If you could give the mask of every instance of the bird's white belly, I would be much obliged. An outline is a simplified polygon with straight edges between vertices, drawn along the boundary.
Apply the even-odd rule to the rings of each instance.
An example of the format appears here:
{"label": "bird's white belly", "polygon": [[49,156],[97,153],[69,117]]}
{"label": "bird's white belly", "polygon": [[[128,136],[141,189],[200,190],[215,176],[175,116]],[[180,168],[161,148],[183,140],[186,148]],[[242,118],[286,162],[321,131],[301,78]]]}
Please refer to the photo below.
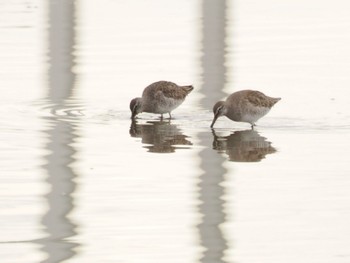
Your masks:
{"label": "bird's white belly", "polygon": [[270,109],[265,107],[257,107],[253,110],[255,111],[248,111],[242,114],[241,119],[242,122],[247,122],[253,124],[270,111]]}
{"label": "bird's white belly", "polygon": [[179,100],[171,98],[164,98],[163,100],[158,102],[157,105],[156,109],[156,113],[166,113],[170,112],[176,108],[180,105],[182,104],[183,100]]}

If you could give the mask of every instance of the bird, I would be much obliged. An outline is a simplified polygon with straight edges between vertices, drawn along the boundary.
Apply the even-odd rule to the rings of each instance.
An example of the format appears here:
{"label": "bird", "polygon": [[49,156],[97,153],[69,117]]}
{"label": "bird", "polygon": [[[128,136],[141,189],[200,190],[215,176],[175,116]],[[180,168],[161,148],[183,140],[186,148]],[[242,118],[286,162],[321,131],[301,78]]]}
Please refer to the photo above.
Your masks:
{"label": "bird", "polygon": [[161,114],[161,119],[163,119],[163,114],[168,112],[170,120],[172,118],[171,113],[174,109],[181,105],[187,96],[193,89],[193,85],[184,86],[180,86],[172,82],[168,81],[158,81],[151,84],[145,88],[142,94],[142,98],[138,97],[131,100],[130,105],[130,109],[132,114],[130,119],[135,119],[136,115],[142,112]]}
{"label": "bird", "polygon": [[233,93],[224,101],[219,101],[214,105],[213,109],[214,117],[210,126],[212,129],[217,119],[222,116],[225,116],[234,121],[239,122],[246,122],[251,124],[252,130],[256,124],[254,123],[267,114],[270,110],[281,98],[275,98],[267,96],[260,91],[252,90],[242,90]]}

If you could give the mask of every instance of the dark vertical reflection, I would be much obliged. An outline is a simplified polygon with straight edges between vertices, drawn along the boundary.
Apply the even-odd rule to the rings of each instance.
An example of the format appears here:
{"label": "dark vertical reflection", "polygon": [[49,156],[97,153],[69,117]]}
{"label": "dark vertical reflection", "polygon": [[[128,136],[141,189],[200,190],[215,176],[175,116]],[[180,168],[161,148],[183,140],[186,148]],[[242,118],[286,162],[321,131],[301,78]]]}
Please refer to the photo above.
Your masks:
{"label": "dark vertical reflection", "polygon": [[51,107],[52,117],[45,118],[48,128],[45,132],[48,138],[48,142],[45,146],[49,153],[46,157],[46,164],[44,167],[48,176],[46,181],[49,186],[49,191],[45,196],[48,205],[48,209],[42,220],[45,232],[49,235],[38,242],[42,245],[42,250],[47,254],[47,258],[41,262],[60,262],[73,257],[75,254],[74,248],[78,245],[69,240],[76,234],[75,231],[76,226],[69,217],[70,212],[74,209],[74,205],[73,194],[76,188],[76,183],[74,182],[76,175],[71,166],[74,161],[74,155],[77,153],[73,146],[74,141],[78,138],[77,131],[77,125],[64,116],[59,116],[58,112],[63,109],[64,114],[69,112],[69,100],[73,94],[76,75],[71,71],[74,64],[73,48],[75,39],[74,24],[75,4],[73,0],[50,0],[49,5],[49,49],[48,53],[49,57],[48,88],[47,97],[48,103]]}
{"label": "dark vertical reflection", "polygon": [[[224,202],[222,198],[224,194],[224,189],[221,184],[227,171],[223,166],[225,160],[222,156],[217,154],[211,149],[212,137],[210,128],[208,126],[208,131],[197,134],[203,149],[199,154],[200,158],[200,167],[203,172],[199,178],[199,197],[201,204],[198,211],[202,214],[202,220],[198,226],[200,235],[201,243],[205,250],[200,261],[207,263],[225,262],[223,259],[224,253],[227,247],[226,241],[222,232],[219,226],[225,221]],[[202,43],[203,53],[202,61],[203,79],[203,85],[200,90],[204,97],[201,101],[201,106],[206,109],[210,109],[216,101],[221,99],[226,95],[223,91],[226,81],[225,56],[225,35],[226,13],[226,2],[223,0],[216,1],[208,0],[203,0],[202,4],[203,20],[203,39]]]}

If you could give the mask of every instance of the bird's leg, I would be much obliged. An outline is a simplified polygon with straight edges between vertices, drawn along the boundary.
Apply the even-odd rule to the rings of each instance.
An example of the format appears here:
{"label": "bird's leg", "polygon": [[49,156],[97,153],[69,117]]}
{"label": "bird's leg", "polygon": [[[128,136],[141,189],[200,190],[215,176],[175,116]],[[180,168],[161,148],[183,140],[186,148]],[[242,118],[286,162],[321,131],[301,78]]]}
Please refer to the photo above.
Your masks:
{"label": "bird's leg", "polygon": [[169,117],[169,119],[172,119],[171,113],[169,112],[168,111]]}
{"label": "bird's leg", "polygon": [[251,123],[251,129],[254,130],[254,127],[257,125],[255,123]]}
{"label": "bird's leg", "polygon": [[163,120],[163,114],[161,112],[161,118],[159,119]]}

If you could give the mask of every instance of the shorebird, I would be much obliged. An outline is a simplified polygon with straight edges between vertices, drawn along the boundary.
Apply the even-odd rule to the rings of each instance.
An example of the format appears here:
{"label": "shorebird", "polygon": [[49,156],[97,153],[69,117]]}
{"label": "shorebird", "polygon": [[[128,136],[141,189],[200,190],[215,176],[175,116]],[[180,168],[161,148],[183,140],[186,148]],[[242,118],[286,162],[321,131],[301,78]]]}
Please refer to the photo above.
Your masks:
{"label": "shorebird", "polygon": [[282,98],[273,98],[267,96],[261,92],[252,90],[243,90],[231,94],[225,101],[220,101],[215,104],[213,108],[214,118],[210,127],[212,128],[219,117],[225,116],[234,121],[239,122],[246,122],[251,124],[252,130],[255,125],[255,122],[268,113],[274,104],[278,102]]}
{"label": "shorebird", "polygon": [[161,114],[161,120],[164,113],[168,113],[171,119],[171,112],[180,105],[182,104],[188,94],[193,90],[193,86],[179,86],[173,82],[165,81],[158,81],[147,86],[144,90],[141,98],[135,98],[131,100],[130,105],[130,109],[132,113],[131,119],[134,119],[138,113],[144,112]]}

